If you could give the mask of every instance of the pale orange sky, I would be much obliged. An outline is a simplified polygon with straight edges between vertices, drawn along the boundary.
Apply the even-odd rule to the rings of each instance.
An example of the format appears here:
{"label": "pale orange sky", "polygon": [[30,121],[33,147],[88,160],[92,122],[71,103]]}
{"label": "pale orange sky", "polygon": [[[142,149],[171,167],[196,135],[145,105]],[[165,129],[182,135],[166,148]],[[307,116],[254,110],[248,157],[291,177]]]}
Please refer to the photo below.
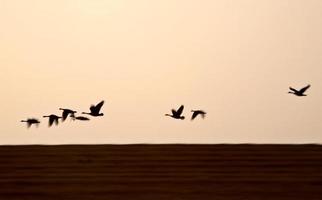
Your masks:
{"label": "pale orange sky", "polygon": [[[175,0],[152,1],[148,0],[94,0],[29,0],[0,0],[0,51],[1,109],[0,144],[51,144],[76,143],[321,143],[322,136],[322,1],[318,0],[205,0],[201,1]],[[47,128],[47,121],[40,117],[49,114],[60,114],[58,107],[65,107],[87,112],[89,105],[104,99],[106,103],[102,109],[106,116],[87,122],[66,122],[57,127]],[[208,113],[206,120],[174,120],[163,115],[182,104],[186,106],[184,115],[190,119],[190,109],[205,109]],[[300,88],[310,83],[313,87],[308,90],[308,97],[300,98],[287,94],[289,85]],[[28,129],[19,120],[34,116],[42,120],[41,127]]]}

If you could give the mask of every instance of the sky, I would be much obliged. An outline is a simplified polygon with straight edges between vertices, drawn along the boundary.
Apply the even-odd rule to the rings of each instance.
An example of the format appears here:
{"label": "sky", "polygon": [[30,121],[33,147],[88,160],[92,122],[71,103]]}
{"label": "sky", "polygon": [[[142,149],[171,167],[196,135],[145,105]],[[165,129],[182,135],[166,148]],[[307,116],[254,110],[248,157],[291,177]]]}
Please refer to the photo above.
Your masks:
{"label": "sky", "polygon": [[[1,109],[0,144],[117,144],[140,143],[322,143],[322,1],[318,0],[201,0],[164,0],[160,1],[140,0],[55,0],[0,0],[0,72]],[[90,105],[102,100],[106,100],[102,110],[105,115],[87,122],[75,122],[68,120],[56,127],[48,128],[47,120],[41,116],[51,114],[60,114],[59,107],[75,109],[79,112],[88,111]],[[184,104],[186,120],[176,120],[163,115]],[[288,86],[300,88],[311,84],[307,97],[298,97],[288,94]],[[40,128],[28,128],[19,120],[35,117],[41,120]],[[190,121],[191,109],[204,109],[207,113],[207,118]]]}

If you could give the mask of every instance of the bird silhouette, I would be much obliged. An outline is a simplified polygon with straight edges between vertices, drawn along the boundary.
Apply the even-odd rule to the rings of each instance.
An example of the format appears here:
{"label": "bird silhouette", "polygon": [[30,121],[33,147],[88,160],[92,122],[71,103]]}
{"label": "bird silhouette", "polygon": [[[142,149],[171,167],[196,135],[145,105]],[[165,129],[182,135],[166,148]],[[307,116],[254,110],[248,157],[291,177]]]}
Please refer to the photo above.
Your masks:
{"label": "bird silhouette", "polygon": [[310,88],[310,85],[307,85],[307,86],[299,90],[293,89],[295,88],[289,87],[290,90],[292,90],[287,93],[293,94],[297,96],[307,96],[307,95],[303,93],[307,92],[305,91]]}
{"label": "bird silhouette", "polygon": [[47,116],[42,116],[45,118],[49,118],[49,124],[48,124],[50,128],[54,123],[57,125],[58,125],[59,121],[60,118],[63,118],[56,115],[52,115],[54,114]]}
{"label": "bird silhouette", "polygon": [[193,112],[191,119],[192,120],[193,120],[199,115],[201,115],[202,118],[205,118],[206,112],[202,110],[193,110],[190,112]]}
{"label": "bird silhouette", "polygon": [[175,119],[179,119],[184,120],[185,118],[185,117],[180,115],[183,113],[184,105],[181,105],[179,109],[178,110],[172,109],[171,112],[172,110],[172,115],[168,114],[165,114],[165,116],[169,116]]}
{"label": "bird silhouette", "polygon": [[71,116],[73,120],[87,121],[91,120],[90,119],[86,117],[82,116],[77,116],[77,117],[74,115]]}
{"label": "bird silhouette", "polygon": [[38,128],[38,126],[40,122],[38,119],[32,118],[30,118],[26,120],[21,120],[21,122],[23,122],[27,123],[27,127],[30,128],[34,123]]}
{"label": "bird silhouette", "polygon": [[82,114],[85,114],[90,115],[95,117],[99,116],[103,116],[105,114],[101,113],[100,112],[100,111],[104,103],[104,101],[101,101],[101,102],[96,105],[96,106],[94,105],[93,104],[90,108],[90,113],[82,112]]}
{"label": "bird silhouette", "polygon": [[58,109],[63,111],[62,116],[62,121],[64,122],[70,114],[71,117],[74,116],[75,112],[76,113],[78,112],[73,110],[68,109],[60,108]]}

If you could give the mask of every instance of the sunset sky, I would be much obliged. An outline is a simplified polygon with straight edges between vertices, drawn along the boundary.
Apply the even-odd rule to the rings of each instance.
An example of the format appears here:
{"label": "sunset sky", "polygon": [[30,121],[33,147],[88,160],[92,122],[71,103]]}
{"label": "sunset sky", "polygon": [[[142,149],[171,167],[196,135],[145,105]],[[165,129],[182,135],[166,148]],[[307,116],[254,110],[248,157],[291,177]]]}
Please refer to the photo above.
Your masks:
{"label": "sunset sky", "polygon": [[[322,1],[318,0],[166,0],[159,1],[143,0],[29,0],[0,0],[0,51],[1,109],[0,144],[127,143],[321,143],[322,139]],[[88,110],[90,105],[102,100],[106,101],[102,110],[105,115],[87,122],[73,122],[69,120],[56,127],[48,128],[47,120],[41,116],[51,114],[60,114],[59,107],[71,108],[80,112]],[[184,104],[186,120],[175,120],[163,115]],[[288,86],[300,88],[311,83],[307,97],[298,97],[288,94]],[[40,128],[28,128],[19,120],[35,117],[41,120]],[[206,118],[190,121],[191,109],[204,109],[208,113]]]}

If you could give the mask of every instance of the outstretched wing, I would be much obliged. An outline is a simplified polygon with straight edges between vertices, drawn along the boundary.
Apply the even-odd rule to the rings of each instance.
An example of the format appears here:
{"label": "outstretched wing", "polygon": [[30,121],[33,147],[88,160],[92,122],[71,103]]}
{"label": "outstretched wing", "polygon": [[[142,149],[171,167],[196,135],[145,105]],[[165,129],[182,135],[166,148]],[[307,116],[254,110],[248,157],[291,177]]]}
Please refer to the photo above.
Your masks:
{"label": "outstretched wing", "polygon": [[67,118],[69,114],[70,113],[66,110],[64,110],[62,116],[62,121],[65,121]]}
{"label": "outstretched wing", "polygon": [[55,118],[51,117],[49,117],[49,126],[50,128],[53,124],[55,120]]}
{"label": "outstretched wing", "polygon": [[97,112],[99,112],[104,104],[104,101],[101,101],[100,103],[96,105]]}
{"label": "outstretched wing", "polygon": [[201,116],[204,120],[206,114],[204,111],[202,114],[201,112]]}
{"label": "outstretched wing", "polygon": [[195,113],[194,111],[191,119],[192,120],[193,120],[197,117],[199,113],[195,111]]}
{"label": "outstretched wing", "polygon": [[173,109],[171,110],[173,115],[176,115],[177,111]]}
{"label": "outstretched wing", "polygon": [[54,121],[57,126],[59,122],[59,118],[55,118]]}
{"label": "outstretched wing", "polygon": [[297,90],[291,87],[288,88],[294,92],[299,92]]}
{"label": "outstretched wing", "polygon": [[100,111],[100,110],[104,104],[104,101],[101,101],[101,102],[96,105],[97,106],[92,105],[90,108],[91,112],[94,113],[99,113]]}
{"label": "outstretched wing", "polygon": [[180,105],[182,106],[177,110],[177,114],[180,116],[182,114],[184,107],[184,105]]}
{"label": "outstretched wing", "polygon": [[90,110],[92,113],[96,111],[96,106],[95,105],[91,105],[90,108]]}
{"label": "outstretched wing", "polygon": [[310,85],[307,86],[303,88],[298,92],[303,93],[309,88],[310,88]]}

